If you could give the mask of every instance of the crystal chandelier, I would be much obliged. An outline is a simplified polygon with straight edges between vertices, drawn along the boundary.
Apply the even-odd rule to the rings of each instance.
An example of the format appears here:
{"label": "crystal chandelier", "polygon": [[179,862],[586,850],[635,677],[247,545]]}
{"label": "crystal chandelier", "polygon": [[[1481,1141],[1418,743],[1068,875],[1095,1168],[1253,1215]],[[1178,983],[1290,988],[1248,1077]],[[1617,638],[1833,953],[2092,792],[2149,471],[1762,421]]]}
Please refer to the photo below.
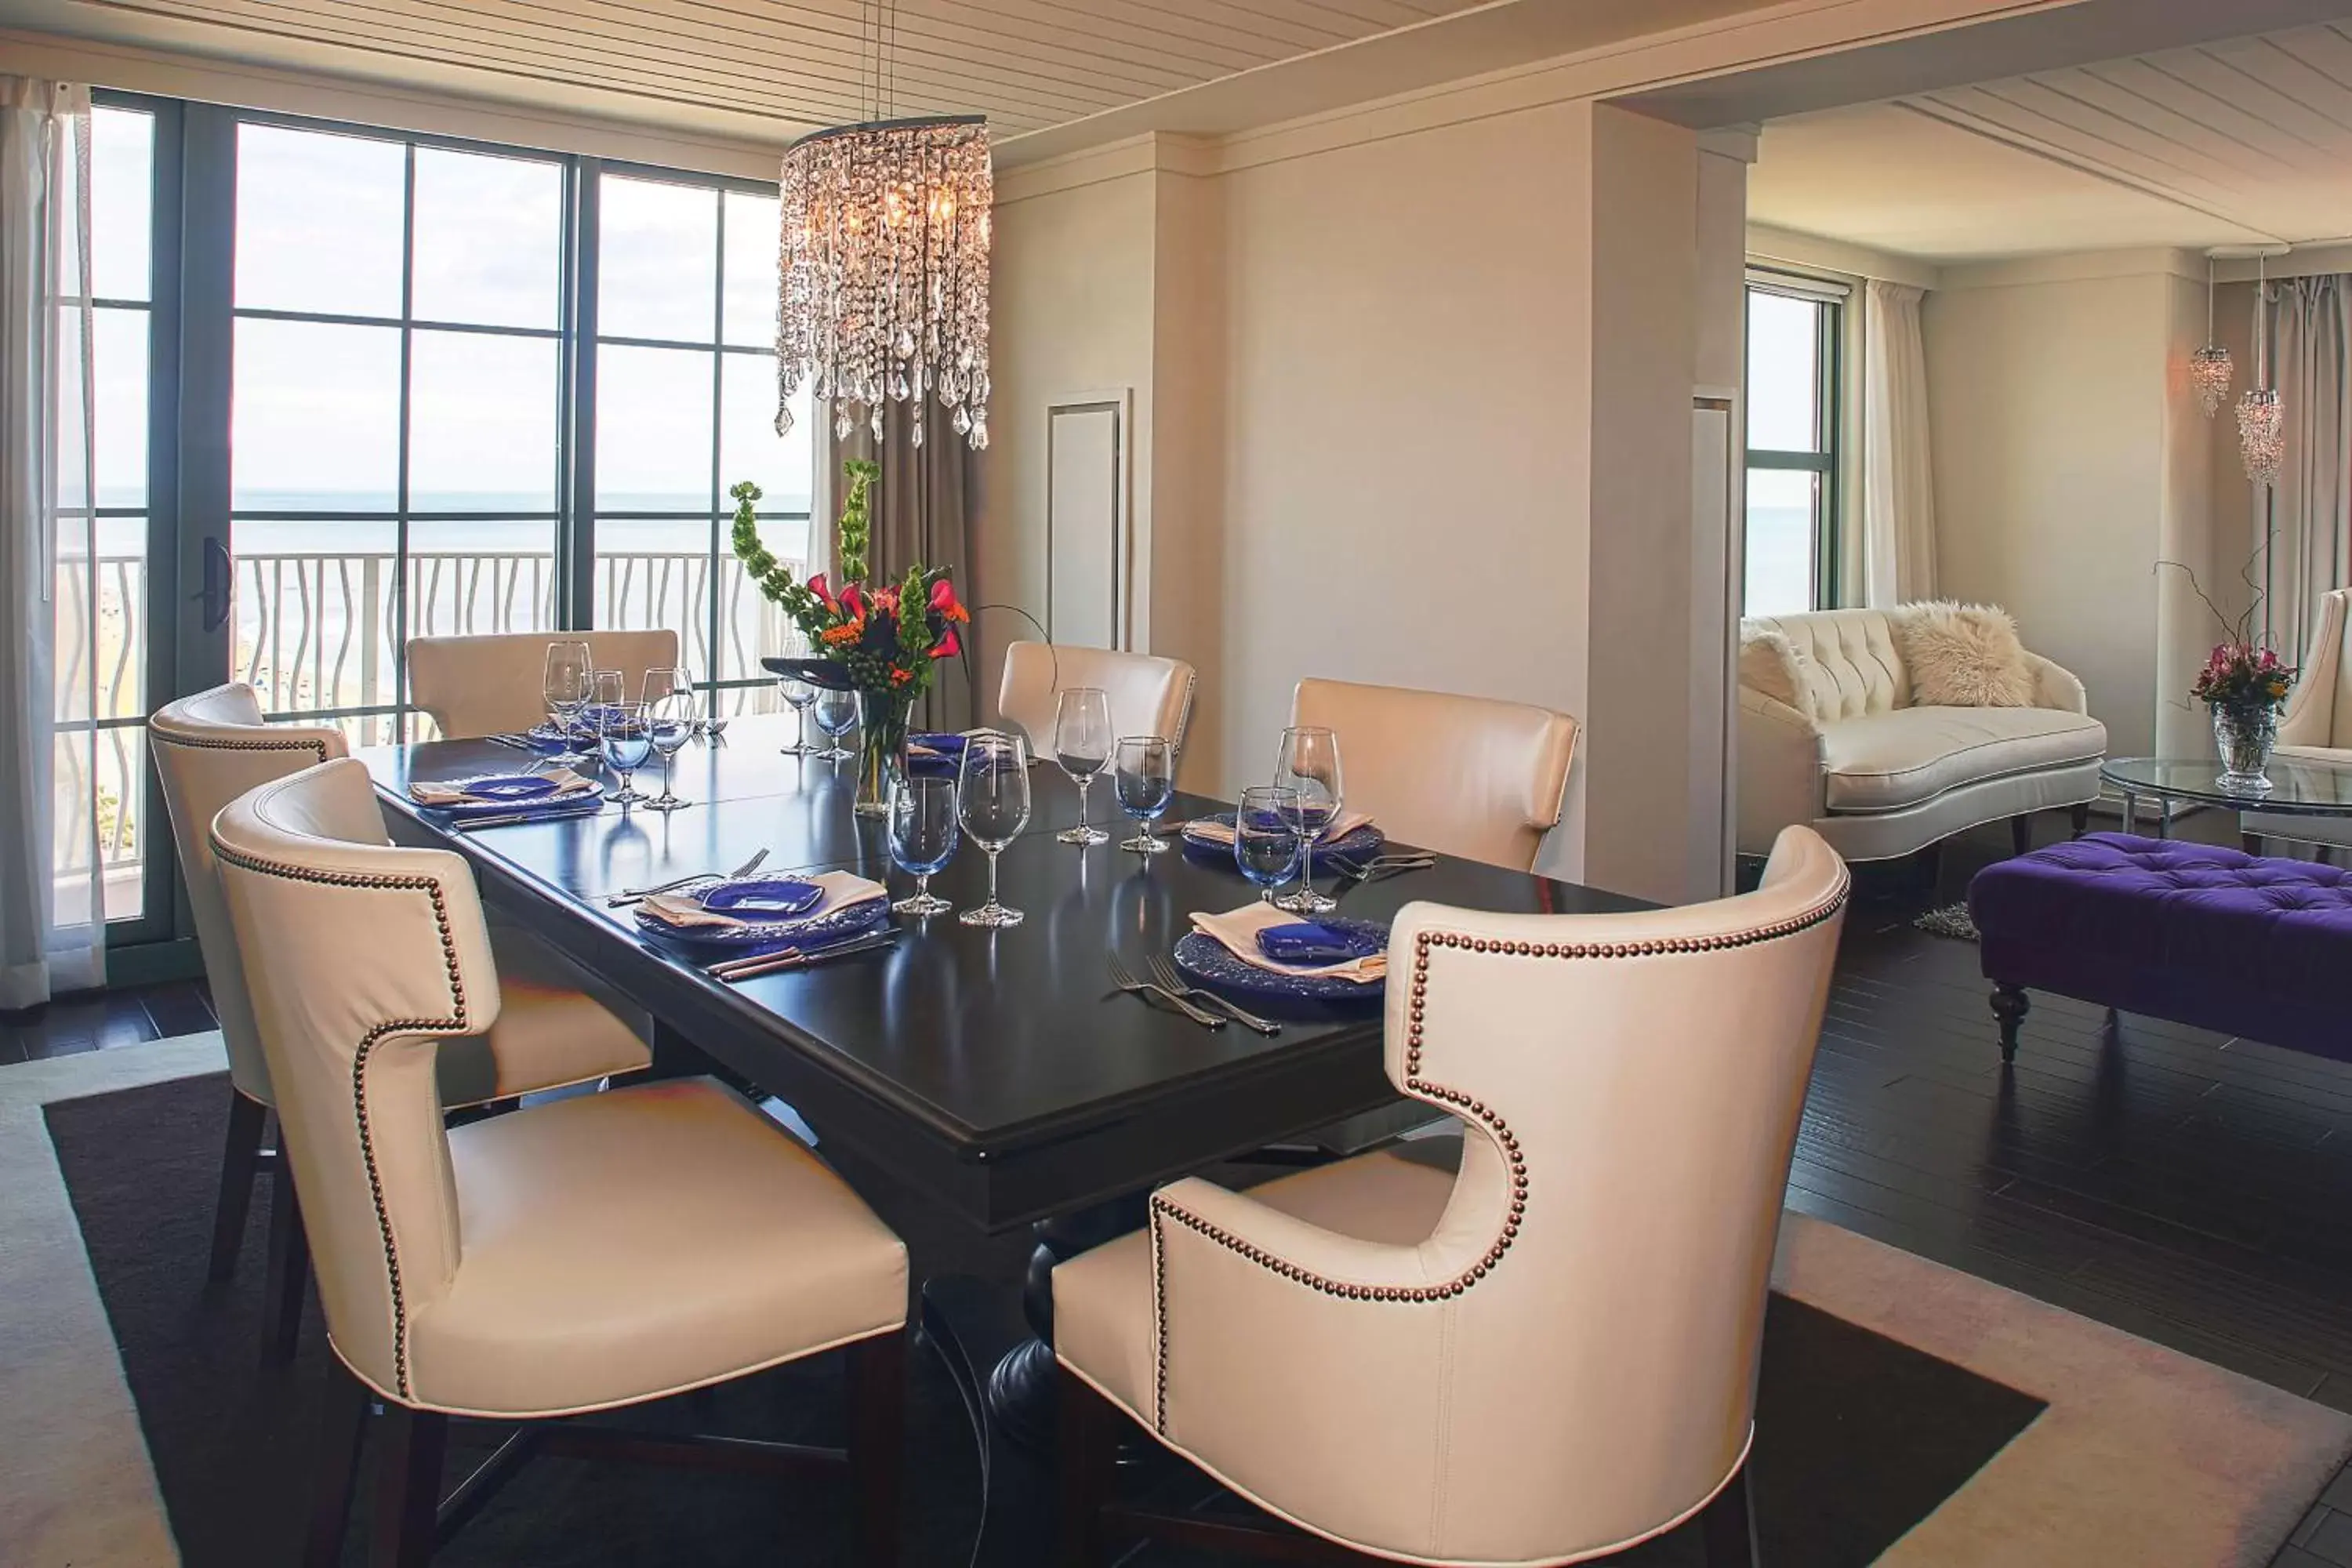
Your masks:
{"label": "crystal chandelier", "polygon": [[2258,289],[2256,303],[2254,384],[2243,396],[2238,409],[2242,466],[2251,483],[2268,487],[2277,480],[2284,457],[2283,408],[2278,392],[2265,386],[2265,353],[2267,291],[2266,276],[2258,252]]}
{"label": "crystal chandelier", "polygon": [[2211,419],[2229,396],[2234,368],[2229,350],[2216,344],[2214,330],[2215,256],[2209,252],[2208,307],[2209,323],[2205,345],[2193,353],[2189,372],[2205,416]]}
{"label": "crystal chandelier", "polygon": [[862,417],[878,443],[888,403],[908,404],[910,443],[924,441],[921,400],[931,395],[952,412],[952,426],[976,449],[988,446],[990,260],[993,180],[988,132],[981,116],[883,119],[895,94],[886,73],[883,14],[874,0],[872,79],[876,120],[812,133],[788,149],[782,165],[777,431],[791,428],[790,401],[805,380],[819,405],[831,403],[835,437],[845,439]]}

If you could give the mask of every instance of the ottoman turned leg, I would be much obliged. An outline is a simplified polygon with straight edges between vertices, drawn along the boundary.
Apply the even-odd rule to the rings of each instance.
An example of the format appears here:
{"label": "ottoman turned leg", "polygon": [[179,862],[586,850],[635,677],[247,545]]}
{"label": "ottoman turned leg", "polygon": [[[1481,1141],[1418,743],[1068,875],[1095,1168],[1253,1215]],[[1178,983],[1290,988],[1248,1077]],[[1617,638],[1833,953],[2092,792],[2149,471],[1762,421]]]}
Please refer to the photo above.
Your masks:
{"label": "ottoman turned leg", "polygon": [[2001,1055],[2004,1064],[2014,1063],[2020,1029],[2031,1005],[2026,992],[2021,987],[2006,984],[1996,984],[1990,1003],[2000,1026]]}
{"label": "ottoman turned leg", "polygon": [[2013,857],[2021,857],[2030,852],[2032,847],[2031,816],[2025,815],[2017,815],[2009,819]]}
{"label": "ottoman turned leg", "polygon": [[2074,805],[2070,809],[2070,816],[2073,837],[2079,839],[2088,831],[2090,808],[2089,804],[2085,802]]}

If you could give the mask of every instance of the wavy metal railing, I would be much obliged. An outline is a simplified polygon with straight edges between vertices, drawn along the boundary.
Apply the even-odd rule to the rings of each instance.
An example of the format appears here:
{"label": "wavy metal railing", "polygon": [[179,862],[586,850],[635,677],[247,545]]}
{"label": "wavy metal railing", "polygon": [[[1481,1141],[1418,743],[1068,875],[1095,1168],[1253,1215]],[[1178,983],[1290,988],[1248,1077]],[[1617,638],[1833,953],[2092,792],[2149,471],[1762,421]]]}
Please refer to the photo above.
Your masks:
{"label": "wavy metal railing", "polygon": [[[143,843],[144,737],[136,723],[101,728],[96,721],[143,717],[147,576],[142,555],[101,555],[95,561],[60,561],[57,605],[59,706],[57,769],[57,841],[59,877],[87,872],[94,823],[100,861],[110,869],[138,866]],[[398,568],[391,552],[309,552],[242,556],[236,565],[233,673],[256,687],[265,710],[280,713],[391,705],[395,700]],[[759,652],[779,646],[782,618],[731,558],[717,563],[721,627],[715,651],[709,624],[714,563],[702,552],[633,552],[599,555],[596,567],[595,623],[615,628],[676,627],[687,666],[698,679],[739,680],[756,677]],[[413,552],[407,568],[410,636],[490,634],[549,629],[554,623],[556,568],[552,552]]]}

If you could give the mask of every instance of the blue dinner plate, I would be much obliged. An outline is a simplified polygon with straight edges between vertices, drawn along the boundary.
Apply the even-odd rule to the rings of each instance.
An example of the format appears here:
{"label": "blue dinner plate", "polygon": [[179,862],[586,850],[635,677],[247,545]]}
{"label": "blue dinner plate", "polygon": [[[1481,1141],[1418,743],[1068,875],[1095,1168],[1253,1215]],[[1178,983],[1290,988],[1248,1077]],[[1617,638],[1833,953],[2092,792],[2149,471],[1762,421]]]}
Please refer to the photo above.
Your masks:
{"label": "blue dinner plate", "polygon": [[457,820],[484,815],[558,814],[602,806],[603,792],[592,783],[587,787],[561,791],[555,782],[543,776],[503,774],[431,782],[457,785],[486,798],[448,805],[416,802],[419,807]]}
{"label": "blue dinner plate", "polygon": [[920,746],[948,756],[960,758],[969,738],[961,733],[930,732],[913,732],[908,736],[909,746]]}
{"label": "blue dinner plate", "polygon": [[[1384,837],[1376,824],[1366,824],[1338,838],[1318,842],[1314,848],[1318,862],[1328,857],[1348,859],[1377,855],[1385,844]],[[1234,846],[1193,836],[1189,822],[1181,837],[1183,848],[1188,855],[1202,860],[1221,859],[1230,867],[1234,860]],[[1234,812],[1225,812],[1193,819],[1232,825],[1235,819]]]}
{"label": "blue dinner plate", "polygon": [[763,917],[782,920],[802,917],[821,903],[825,893],[820,885],[800,879],[751,877],[723,881],[705,890],[698,900],[704,909],[746,919]]}
{"label": "blue dinner plate", "polygon": [[[1189,932],[1176,943],[1172,955],[1177,968],[1195,983],[1239,996],[1293,1002],[1378,1002],[1384,996],[1384,984],[1363,984],[1338,977],[1276,974],[1244,963],[1208,935],[1196,931]],[[1367,952],[1385,951],[1389,941],[1386,923],[1328,916],[1316,922],[1362,946]]]}
{"label": "blue dinner plate", "polygon": [[[887,898],[878,898],[811,918],[784,918],[757,921],[739,928],[677,928],[638,909],[635,918],[639,931],[660,941],[703,952],[753,953],[792,947],[822,947],[865,933],[886,921],[889,913]],[[673,889],[671,896],[707,900],[714,890],[729,886],[731,879],[713,877]],[[739,882],[775,886],[776,879],[745,879]]]}

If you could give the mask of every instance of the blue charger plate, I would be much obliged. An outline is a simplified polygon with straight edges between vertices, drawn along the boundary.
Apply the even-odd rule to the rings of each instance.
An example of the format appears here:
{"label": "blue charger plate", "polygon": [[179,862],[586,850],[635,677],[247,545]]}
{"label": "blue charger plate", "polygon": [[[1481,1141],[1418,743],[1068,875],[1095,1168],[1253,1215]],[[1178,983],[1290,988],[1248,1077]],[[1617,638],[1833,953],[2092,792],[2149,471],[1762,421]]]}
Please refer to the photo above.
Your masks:
{"label": "blue charger plate", "polygon": [[506,815],[547,812],[556,814],[603,806],[603,791],[595,786],[559,794],[553,781],[539,775],[497,774],[434,782],[461,786],[490,797],[455,805],[431,805],[415,801],[418,807],[454,819],[487,815]]}
{"label": "blue charger plate", "polygon": [[[1318,842],[1314,850],[1318,862],[1328,856],[1346,859],[1367,857],[1380,853],[1386,840],[1378,825],[1367,824],[1337,839]],[[1202,861],[1222,860],[1230,868],[1234,862],[1234,845],[1194,837],[1189,822],[1181,836],[1182,848],[1187,855]],[[1230,826],[1235,821],[1235,812],[1224,812],[1193,819],[1197,821],[1215,821]]]}
{"label": "blue charger plate", "polygon": [[[1244,963],[1206,934],[1192,931],[1178,941],[1171,954],[1178,969],[1193,982],[1236,996],[1290,1002],[1377,1002],[1384,996],[1384,984],[1362,984],[1341,978],[1277,974]],[[1314,922],[1385,951],[1388,944],[1387,923],[1327,916]]]}
{"label": "blue charger plate", "polygon": [[[812,918],[759,921],[739,928],[677,928],[639,910],[634,917],[640,931],[661,942],[699,952],[754,953],[793,947],[822,947],[862,934],[887,921],[889,912],[887,898],[878,898]],[[713,877],[673,889],[671,895],[702,899],[731,879]],[[741,879],[772,884],[776,878]]]}

